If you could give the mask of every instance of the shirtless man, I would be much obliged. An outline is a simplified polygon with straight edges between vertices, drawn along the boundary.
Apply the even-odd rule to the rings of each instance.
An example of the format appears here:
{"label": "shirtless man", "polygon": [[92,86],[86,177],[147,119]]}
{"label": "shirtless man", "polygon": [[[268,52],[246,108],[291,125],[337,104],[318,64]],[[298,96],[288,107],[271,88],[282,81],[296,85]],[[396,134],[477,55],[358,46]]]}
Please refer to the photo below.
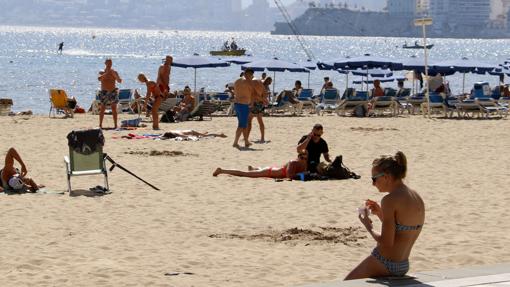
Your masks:
{"label": "shirtless man", "polygon": [[251,144],[249,140],[248,122],[250,109],[250,105],[253,92],[253,80],[252,82],[254,71],[249,68],[244,71],[244,77],[239,78],[234,84],[234,106],[238,120],[238,127],[236,131],[235,139],[232,147],[240,148],[238,142],[242,133],[245,143],[245,147],[249,147]]}
{"label": "shirtless man", "polygon": [[[0,172],[0,176],[1,188],[4,190],[9,190],[22,191],[28,189],[33,192],[35,192],[40,188],[45,187],[41,185],[37,185],[31,178],[26,177],[28,172],[25,164],[18,153],[14,148],[10,148],[7,153],[5,159],[5,163],[3,168]],[[21,165],[21,171],[18,171],[14,166],[14,159]]]}
{"label": "shirtless man", "polygon": [[114,121],[114,128],[117,129],[117,104],[119,100],[118,94],[118,90],[116,87],[116,82],[122,83],[122,80],[116,71],[112,67],[112,59],[105,59],[105,67],[104,71],[100,71],[98,79],[101,83],[101,90],[99,96],[100,103],[99,124],[99,128],[104,128],[102,127],[106,105],[111,105],[113,119]]}
{"label": "shirtless man", "polygon": [[253,80],[253,86],[252,101],[250,107],[250,112],[248,124],[248,137],[251,132],[253,118],[256,117],[259,125],[261,136],[260,143],[265,143],[265,128],[263,120],[263,115],[265,107],[269,102],[265,92],[265,87],[261,80]]}
{"label": "shirtless man", "polygon": [[166,56],[163,65],[160,66],[158,70],[158,75],[156,83],[157,83],[161,92],[165,98],[169,96],[170,90],[170,81],[171,65],[173,61],[173,57],[169,56]]}

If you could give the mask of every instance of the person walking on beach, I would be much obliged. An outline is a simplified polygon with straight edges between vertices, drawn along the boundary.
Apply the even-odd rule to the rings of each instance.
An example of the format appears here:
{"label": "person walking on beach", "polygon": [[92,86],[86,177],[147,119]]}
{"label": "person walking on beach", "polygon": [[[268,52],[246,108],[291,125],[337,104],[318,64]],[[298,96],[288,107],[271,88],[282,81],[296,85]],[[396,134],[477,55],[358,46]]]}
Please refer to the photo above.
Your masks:
{"label": "person walking on beach", "polygon": [[248,139],[251,132],[252,126],[253,118],[256,117],[259,125],[261,136],[259,143],[265,143],[265,128],[263,120],[263,116],[265,107],[269,104],[268,97],[267,99],[264,85],[261,80],[253,80],[253,92],[250,107],[250,112],[248,124]]}
{"label": "person walking on beach", "polygon": [[254,71],[249,68],[244,71],[244,77],[239,78],[234,84],[234,106],[236,113],[238,121],[238,125],[233,145],[236,148],[240,148],[238,142],[242,134],[243,136],[246,148],[250,146],[248,130],[248,122],[250,109],[250,105],[252,96],[254,90],[253,85],[253,79]]}
{"label": "person walking on beach", "polygon": [[113,119],[114,123],[114,129],[116,129],[118,125],[117,122],[117,104],[119,100],[118,94],[118,90],[116,87],[116,83],[122,83],[122,80],[116,71],[112,67],[112,59],[105,59],[105,67],[104,71],[100,71],[98,79],[101,84],[101,90],[99,94],[100,107],[99,116],[99,127],[103,129],[103,122],[105,110],[107,105],[111,105]]}
{"label": "person walking on beach", "polygon": [[63,52],[63,50],[64,42],[62,42],[58,44],[58,49],[57,54],[58,52],[61,56]]}
{"label": "person walking on beach", "polygon": [[170,92],[170,80],[171,66],[173,62],[173,57],[169,56],[165,56],[164,63],[159,67],[157,80],[156,82],[161,92],[164,97],[168,97],[168,96]]}
{"label": "person walking on beach", "polygon": [[153,130],[159,130],[159,122],[158,111],[162,101],[163,96],[159,86],[156,82],[148,80],[144,74],[140,73],[137,78],[142,83],[146,84],[146,88],[145,105],[145,109],[147,110],[148,101],[152,100],[152,105],[151,110],[153,121]]}
{"label": "person walking on beach", "polygon": [[[35,192],[39,189],[45,187],[42,185],[37,185],[33,179],[26,177],[28,171],[26,166],[19,154],[14,148],[10,148],[7,153],[5,157],[5,161],[4,166],[0,171],[0,175],[1,189],[6,190],[23,191],[27,189],[31,191],[31,192]],[[17,170],[14,166],[14,159],[21,165],[21,171]]]}
{"label": "person walking on beach", "polygon": [[[372,184],[382,193],[389,193],[382,198],[381,205],[374,201],[367,200],[364,207],[360,209],[359,219],[378,245],[373,249],[372,253],[348,274],[345,280],[350,280],[386,276],[404,276],[409,270],[409,257],[413,246],[421,232],[425,219],[425,208],[423,200],[418,193],[407,186],[403,181],[407,173],[407,160],[405,154],[399,151],[393,156],[383,156],[374,160],[372,166]],[[378,217],[382,224],[381,233],[374,231],[370,213]]]}
{"label": "person walking on beach", "polygon": [[320,124],[315,124],[312,130],[309,134],[302,137],[299,142],[297,147],[297,151],[308,150],[308,170],[312,173],[316,173],[318,164],[320,163],[320,159],[321,155],[324,155],[325,160],[331,164],[331,160],[329,154],[329,150],[327,142],[322,138],[323,132],[323,126]]}

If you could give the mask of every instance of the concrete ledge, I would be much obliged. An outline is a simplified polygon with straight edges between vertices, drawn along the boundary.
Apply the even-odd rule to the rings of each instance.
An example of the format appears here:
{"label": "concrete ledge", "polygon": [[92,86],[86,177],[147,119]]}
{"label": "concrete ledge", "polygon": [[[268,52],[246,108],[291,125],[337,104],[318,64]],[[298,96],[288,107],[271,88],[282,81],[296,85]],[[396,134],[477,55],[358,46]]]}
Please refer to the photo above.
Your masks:
{"label": "concrete ledge", "polygon": [[329,283],[322,283],[300,286],[303,287],[343,287],[384,286],[413,286],[417,287],[434,286],[449,286],[453,287],[466,286],[478,286],[488,284],[510,282],[510,263],[503,263],[494,265],[470,267],[458,269],[451,269],[431,271],[418,272],[402,278],[395,277],[381,278],[372,278],[359,280],[345,281],[336,281]]}

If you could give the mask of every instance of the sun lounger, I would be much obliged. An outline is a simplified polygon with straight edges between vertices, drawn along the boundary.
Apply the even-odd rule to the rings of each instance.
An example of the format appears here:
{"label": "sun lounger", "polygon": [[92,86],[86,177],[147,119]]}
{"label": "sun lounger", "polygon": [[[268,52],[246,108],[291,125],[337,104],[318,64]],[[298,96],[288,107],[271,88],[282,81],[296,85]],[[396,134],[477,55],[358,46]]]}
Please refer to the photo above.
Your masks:
{"label": "sun lounger", "polygon": [[314,101],[313,100],[313,89],[302,89],[299,95],[298,94],[298,99],[302,104],[303,102],[303,108],[310,108],[311,111],[315,111],[316,105]]}
{"label": "sun lounger", "polygon": [[424,116],[426,116],[430,109],[430,113],[432,113],[436,110],[439,110],[443,112],[445,117],[447,117],[447,108],[445,104],[444,99],[440,94],[436,93],[430,93],[429,96],[429,101],[424,101],[421,105],[421,111]]}
{"label": "sun lounger", "polygon": [[203,118],[207,116],[208,117],[212,119],[211,115],[217,110],[217,105],[210,101],[204,101],[199,103],[189,115],[189,119],[193,119],[198,118],[198,120],[203,120]]}
{"label": "sun lounger", "polygon": [[326,112],[332,112],[337,110],[339,101],[340,101],[339,93],[337,89],[326,89],[323,96],[321,101],[316,107],[316,111],[318,115],[323,115],[325,111]]}
{"label": "sun lounger", "polygon": [[372,110],[374,115],[384,115],[384,112],[389,111],[391,116],[396,116],[397,114],[398,104],[393,96],[383,96],[381,97],[375,97],[372,102]]}
{"label": "sun lounger", "polygon": [[366,91],[357,91],[353,97],[350,97],[342,101],[339,105],[337,109],[338,116],[339,115],[345,115],[347,111],[353,111],[359,106],[363,106],[366,112],[368,110],[368,106],[367,106],[369,102],[368,97],[368,92]]}

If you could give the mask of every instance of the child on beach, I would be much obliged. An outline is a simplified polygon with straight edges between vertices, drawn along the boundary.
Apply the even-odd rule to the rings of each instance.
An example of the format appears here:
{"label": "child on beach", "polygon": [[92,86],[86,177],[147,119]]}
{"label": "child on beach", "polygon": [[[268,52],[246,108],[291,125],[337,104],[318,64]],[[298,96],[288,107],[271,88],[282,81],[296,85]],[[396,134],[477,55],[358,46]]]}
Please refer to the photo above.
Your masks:
{"label": "child on beach", "polygon": [[150,81],[142,72],[137,77],[140,82],[145,84],[147,92],[145,99],[145,110],[147,110],[148,101],[152,99],[153,103],[151,113],[152,111],[153,123],[153,130],[159,130],[159,122],[158,111],[161,104],[163,95],[158,85],[154,81]]}
{"label": "child on beach", "polygon": [[[393,156],[383,156],[373,161],[372,169],[372,183],[381,193],[388,193],[382,200],[380,205],[374,201],[367,200],[359,215],[360,220],[377,243],[371,254],[347,275],[346,280],[385,276],[403,276],[409,271],[409,255],[414,244],[421,232],[425,218],[425,207],[423,201],[417,192],[409,188],[403,181],[407,172],[407,158],[402,152],[398,152]],[[373,230],[372,221],[369,217],[369,213],[377,216],[382,222],[382,229],[380,234]]]}

